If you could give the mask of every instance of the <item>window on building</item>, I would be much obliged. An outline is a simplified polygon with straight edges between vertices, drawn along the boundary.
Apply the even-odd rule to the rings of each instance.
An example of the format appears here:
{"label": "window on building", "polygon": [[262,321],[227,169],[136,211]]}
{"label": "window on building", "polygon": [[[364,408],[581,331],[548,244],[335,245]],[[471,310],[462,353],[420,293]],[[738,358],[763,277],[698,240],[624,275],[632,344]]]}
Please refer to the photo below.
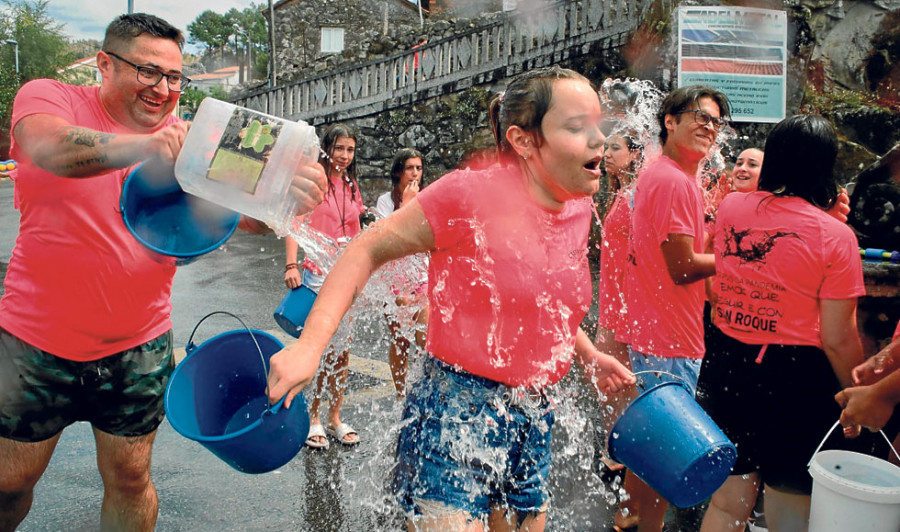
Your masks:
{"label": "window on building", "polygon": [[343,51],[344,47],[344,28],[324,27],[321,30],[321,53],[339,53]]}

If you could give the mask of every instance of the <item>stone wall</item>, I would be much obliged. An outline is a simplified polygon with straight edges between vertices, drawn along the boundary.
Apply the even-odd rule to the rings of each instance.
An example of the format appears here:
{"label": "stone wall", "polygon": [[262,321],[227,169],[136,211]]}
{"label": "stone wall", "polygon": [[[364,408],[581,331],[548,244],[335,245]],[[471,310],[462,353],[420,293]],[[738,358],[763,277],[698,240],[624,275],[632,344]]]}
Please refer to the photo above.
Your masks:
{"label": "stone wall", "polygon": [[[463,159],[483,149],[490,149],[493,145],[488,125],[487,106],[491,93],[484,88],[473,88],[449,96],[435,98],[374,116],[345,122],[358,132],[358,139],[356,156],[361,188],[366,205],[373,205],[379,195],[389,190],[391,186],[389,172],[394,153],[400,148],[411,147],[423,152],[425,175],[423,181],[426,185],[459,165]],[[318,129],[320,139],[326,126]]]}
{"label": "stone wall", "polygon": [[[276,55],[280,78],[286,81],[333,69],[348,64],[353,64],[366,61],[381,53],[391,53],[415,45],[418,41],[419,16],[416,7],[402,0],[390,0],[375,2],[368,0],[343,0],[339,2],[326,0],[294,0],[278,4],[276,11]],[[324,54],[320,52],[321,27],[335,27],[344,29],[344,52],[337,54]]]}
{"label": "stone wall", "polygon": [[[423,153],[425,170],[424,181],[426,185],[446,173],[493,151],[495,144],[491,133],[487,112],[490,99],[497,91],[505,89],[505,79],[488,85],[471,87],[463,91],[422,101],[373,116],[344,122],[358,131],[357,162],[365,205],[373,205],[379,195],[390,189],[390,165],[394,154],[399,148],[412,147]],[[593,54],[559,64],[583,73],[599,87],[607,77],[623,77],[627,74],[624,60],[617,50],[598,50]],[[324,124],[316,130],[321,137],[328,124]]]}
{"label": "stone wall", "polygon": [[[276,47],[280,82],[285,82],[388,56],[428,40],[436,40],[476,26],[498,16],[502,6],[501,0],[480,0],[445,2],[442,11],[424,19],[421,25],[417,9],[403,0],[387,0],[376,2],[364,0],[348,0],[340,2],[325,0],[292,0],[278,5],[276,9]],[[339,54],[320,54],[320,29],[324,27],[343,27],[345,31],[345,50]],[[386,25],[384,7],[388,8]]]}

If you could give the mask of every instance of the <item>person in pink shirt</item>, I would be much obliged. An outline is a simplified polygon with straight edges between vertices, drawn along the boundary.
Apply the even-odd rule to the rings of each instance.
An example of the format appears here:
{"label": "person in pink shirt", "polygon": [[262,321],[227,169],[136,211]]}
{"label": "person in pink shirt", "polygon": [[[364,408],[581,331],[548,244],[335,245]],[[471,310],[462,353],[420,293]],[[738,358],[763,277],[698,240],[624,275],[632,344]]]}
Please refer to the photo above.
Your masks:
{"label": "person in pink shirt", "polygon": [[[356,174],[356,134],[351,128],[343,124],[334,124],[328,127],[321,141],[323,152],[319,162],[327,169],[328,187],[325,199],[308,215],[310,227],[335,241],[340,248],[361,232],[360,216],[365,210]],[[344,320],[342,329],[335,338],[348,346],[339,353],[333,343],[316,382],[316,389],[310,404],[310,430],[306,445],[316,449],[328,449],[328,435],[345,445],[356,445],[360,441],[357,431],[347,423],[342,422],[340,416],[349,368],[349,345],[350,339],[349,320]],[[302,284],[317,292],[326,278],[317,265],[306,259],[302,264],[297,263],[299,244],[294,238],[285,238],[286,256],[285,285],[292,289]],[[326,385],[329,391],[329,405],[327,423],[322,425],[319,412]]]}
{"label": "person in pink shirt", "polygon": [[[150,476],[151,451],[157,428],[164,416],[163,395],[173,364],[170,291],[176,267],[157,261],[127,230],[119,207],[124,179],[139,161],[171,168],[182,147],[188,126],[171,115],[189,79],[182,72],[182,32],[157,17],[141,13],[119,16],[109,25],[96,63],[103,79],[99,87],[74,86],[47,79],[30,81],[18,91],[13,108],[11,154],[20,164],[15,176],[14,205],[21,213],[19,231],[4,281],[4,293],[0,303],[0,531],[14,531],[31,509],[34,487],[50,461],[64,428],[77,421],[90,421],[96,441],[97,465],[105,486],[99,526],[105,530],[153,530],[158,514],[158,497]],[[325,183],[324,171],[318,166],[301,168],[292,186],[301,208],[308,212],[323,198]],[[240,227],[258,232],[267,229],[260,222],[243,218]]]}
{"label": "person in pink shirt", "polygon": [[579,326],[592,300],[586,248],[592,213],[591,196],[598,191],[604,139],[601,129],[602,113],[597,92],[583,76],[566,69],[549,66],[520,74],[491,102],[490,115],[500,157],[497,163],[483,170],[464,169],[443,176],[390,216],[380,220],[347,247],[324,284],[298,341],[272,357],[269,393],[292,398],[311,382],[320,358],[340,320],[373,273],[386,262],[416,253],[430,252],[428,295],[432,318],[428,323],[426,372],[406,397],[392,488],[407,516],[409,530],[544,530],[549,499],[550,440],[554,414],[546,393],[568,372],[574,356],[600,390],[619,389],[634,382],[632,374],[612,357],[600,353]]}
{"label": "person in pink shirt", "polygon": [[636,131],[614,132],[608,139],[604,153],[604,162],[610,185],[610,198],[606,216],[603,221],[601,234],[599,294],[599,313],[597,342],[602,351],[615,356],[628,365],[627,344],[616,340],[617,331],[621,330],[624,338],[627,322],[624,306],[624,274],[631,224],[631,207],[636,176],[643,162],[643,149]]}
{"label": "person in pink shirt", "polygon": [[[701,376],[698,382],[697,399],[708,412],[716,413],[722,411],[721,415],[730,418],[742,418],[753,414],[757,405],[751,400],[738,402],[737,407],[732,402],[724,409],[722,401],[710,400],[706,387],[727,388],[733,398],[755,394],[760,385],[759,364],[746,365],[739,371],[727,371],[726,375],[717,374],[719,363],[716,354],[720,351],[714,344],[722,336],[712,323],[711,305],[704,314],[705,337],[707,352],[701,368]],[[711,524],[721,517],[720,512],[727,513],[731,522],[749,522],[752,509],[755,525],[764,520],[763,513],[762,485],[757,466],[751,460],[749,455],[741,454],[732,470],[732,475],[725,489],[721,490],[713,497],[711,510],[706,513]],[[729,185],[732,192],[748,193],[757,191],[765,152],[759,148],[752,147],[741,151],[736,159]],[[845,223],[850,210],[848,192],[843,188],[834,205],[825,212]],[[712,252],[715,221],[708,223],[709,229],[708,250]],[[707,294],[713,303],[716,297],[712,290],[714,278],[707,278]],[[732,442],[743,444],[742,434],[731,434]],[[758,486],[758,498],[751,497],[752,489],[748,483]],[[732,505],[740,498],[739,506]]]}
{"label": "person in pink shirt", "polygon": [[[596,345],[603,352],[612,355],[626,366],[630,367],[627,344],[616,339],[627,335],[628,321],[624,304],[624,274],[631,223],[631,206],[635,179],[644,159],[643,146],[636,130],[615,131],[608,137],[604,152],[604,164],[609,183],[610,196],[601,228],[600,269],[598,292],[598,308],[599,312]],[[614,410],[604,415],[605,433],[634,396],[631,388],[621,394],[612,394],[607,397]],[[621,471],[625,467],[604,456],[601,463],[612,472]]]}
{"label": "person in pink shirt", "polygon": [[[713,256],[703,252],[705,234],[703,196],[696,176],[700,161],[709,154],[730,109],[726,95],[710,87],[693,85],[679,88],[667,95],[658,114],[662,154],[642,171],[635,187],[631,237],[625,276],[625,300],[630,326],[622,340],[628,342],[632,370],[640,374],[639,381],[645,389],[674,375],[691,389],[695,389],[704,350],[702,316],[704,297],[704,279],[716,273]],[[668,503],[629,471],[624,488],[631,496],[616,515],[616,526],[626,528],[637,525],[641,531],[660,531]]]}
{"label": "person in pink shirt", "polygon": [[[701,374],[699,401],[737,446],[739,461],[728,480],[713,496],[702,531],[730,530],[745,523],[755,500],[760,477],[765,484],[765,512],[768,525],[774,530],[806,530],[811,482],[806,466],[812,454],[841,412],[832,397],[851,382],[851,369],[862,361],[862,349],[856,326],[856,301],[865,292],[856,238],[851,228],[825,211],[837,204],[840,190],[833,172],[838,143],[831,125],[820,116],[796,115],[777,124],[767,139],[758,191],[726,195],[718,210],[714,235],[717,274],[713,280],[713,319],[718,337],[710,343]],[[853,449],[871,453],[871,440],[856,442]],[[845,446],[839,435],[827,445]],[[797,153],[816,153],[814,158],[797,157]]]}

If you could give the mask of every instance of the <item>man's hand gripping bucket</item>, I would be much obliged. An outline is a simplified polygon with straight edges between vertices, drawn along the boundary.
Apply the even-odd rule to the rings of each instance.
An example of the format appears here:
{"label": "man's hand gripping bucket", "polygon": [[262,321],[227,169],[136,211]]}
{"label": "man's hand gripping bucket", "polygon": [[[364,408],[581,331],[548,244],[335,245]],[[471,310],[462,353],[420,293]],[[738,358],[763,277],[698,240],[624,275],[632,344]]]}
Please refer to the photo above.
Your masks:
{"label": "man's hand gripping bucket", "polygon": [[612,459],[623,464],[674,506],[684,508],[696,505],[710,497],[727,478],[736,460],[737,452],[733,444],[694,399],[690,390],[678,376],[660,370],[634,373],[665,373],[683,382],[663,382],[643,391],[623,412],[611,430],[608,440],[609,455]]}
{"label": "man's hand gripping bucket", "polygon": [[[186,348],[188,355],[175,369],[168,384],[165,399],[165,407],[169,422],[181,435],[198,442],[235,469],[247,473],[265,473],[278,468],[290,461],[301,449],[308,435],[309,421],[307,406],[302,394],[296,397],[290,408],[283,407],[284,397],[272,406],[268,399],[268,363],[271,356],[284,347],[276,337],[262,331],[249,329],[241,319],[231,313],[216,311],[202,318],[192,332]],[[215,314],[225,314],[239,320],[245,328],[219,334],[195,348],[193,337],[202,322]]]}

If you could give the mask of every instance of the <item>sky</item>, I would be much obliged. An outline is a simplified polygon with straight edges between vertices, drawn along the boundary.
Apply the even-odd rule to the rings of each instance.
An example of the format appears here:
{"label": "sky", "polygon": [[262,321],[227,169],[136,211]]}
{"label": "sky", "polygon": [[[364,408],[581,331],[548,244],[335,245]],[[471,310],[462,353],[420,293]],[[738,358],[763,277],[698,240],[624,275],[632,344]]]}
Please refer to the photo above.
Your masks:
{"label": "sky", "polygon": [[[102,42],[106,26],[117,16],[126,13],[128,8],[128,0],[50,0],[47,11],[50,17],[63,24],[63,33],[73,40],[84,39],[94,39]],[[183,31],[188,40],[187,25],[194,21],[201,12],[209,10],[222,14],[232,8],[243,10],[252,3],[248,0],[133,0],[134,12],[145,12],[161,17]],[[188,45],[185,51],[196,51],[196,47]],[[257,0],[256,5],[264,2]]]}

